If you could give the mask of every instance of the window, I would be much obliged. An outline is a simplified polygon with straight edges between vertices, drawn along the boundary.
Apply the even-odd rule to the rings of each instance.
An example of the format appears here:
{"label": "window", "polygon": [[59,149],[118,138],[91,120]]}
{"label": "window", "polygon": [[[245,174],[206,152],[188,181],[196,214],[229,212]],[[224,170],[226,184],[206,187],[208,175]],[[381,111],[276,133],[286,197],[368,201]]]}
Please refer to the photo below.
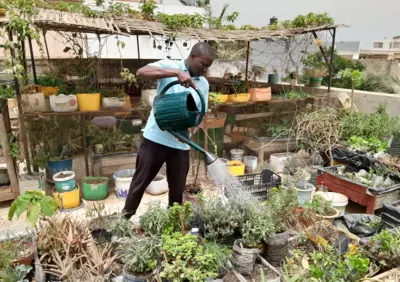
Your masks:
{"label": "window", "polygon": [[374,42],[373,46],[375,47],[373,48],[383,48],[383,42]]}
{"label": "window", "polygon": [[400,42],[393,42],[393,48],[397,49],[400,48]]}

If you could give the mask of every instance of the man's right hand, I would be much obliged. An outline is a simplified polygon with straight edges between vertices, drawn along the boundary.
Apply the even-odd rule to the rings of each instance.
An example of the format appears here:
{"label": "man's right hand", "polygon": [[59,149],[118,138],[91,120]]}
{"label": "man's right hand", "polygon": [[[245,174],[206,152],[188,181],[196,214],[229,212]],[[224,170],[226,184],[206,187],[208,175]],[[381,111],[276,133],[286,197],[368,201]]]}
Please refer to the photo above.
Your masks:
{"label": "man's right hand", "polygon": [[179,71],[177,77],[182,86],[185,86],[187,88],[191,86],[195,89],[197,90],[198,88],[196,84],[193,81],[191,77],[188,72],[183,71]]}

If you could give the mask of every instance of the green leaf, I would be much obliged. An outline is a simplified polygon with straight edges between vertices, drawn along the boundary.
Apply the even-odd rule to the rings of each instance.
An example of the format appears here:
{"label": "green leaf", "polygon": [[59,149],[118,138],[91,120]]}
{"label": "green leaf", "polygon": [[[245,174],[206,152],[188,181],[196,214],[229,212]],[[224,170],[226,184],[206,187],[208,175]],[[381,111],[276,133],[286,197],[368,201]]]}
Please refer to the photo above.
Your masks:
{"label": "green leaf", "polygon": [[8,220],[11,221],[15,213],[17,206],[17,202],[15,201],[13,201],[11,206],[9,210],[8,216]]}
{"label": "green leaf", "polygon": [[24,200],[20,200],[22,201],[18,201],[18,204],[16,208],[15,213],[17,217],[20,217],[22,213],[23,213],[27,210],[29,202]]}
{"label": "green leaf", "polygon": [[40,201],[41,213],[45,216],[53,216],[58,206],[55,200],[47,196]]}
{"label": "green leaf", "polygon": [[31,226],[35,226],[38,220],[40,214],[41,208],[39,204],[35,204],[31,205],[29,210],[27,216],[28,221],[33,225]]}

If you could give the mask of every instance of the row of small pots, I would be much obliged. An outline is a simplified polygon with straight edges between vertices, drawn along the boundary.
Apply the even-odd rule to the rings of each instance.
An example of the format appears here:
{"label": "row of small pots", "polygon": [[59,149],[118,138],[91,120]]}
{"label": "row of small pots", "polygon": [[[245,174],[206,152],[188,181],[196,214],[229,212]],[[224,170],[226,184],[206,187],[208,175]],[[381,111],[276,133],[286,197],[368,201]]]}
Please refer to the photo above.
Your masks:
{"label": "row of small pots", "polygon": [[22,94],[22,105],[24,112],[44,112],[48,111],[63,112],[73,112],[78,110],[83,111],[96,111],[100,110],[101,106],[106,109],[119,109],[125,106],[129,97],[104,97],[103,99],[99,93],[82,93],[75,95],[67,95],[61,94],[57,96],[51,94],[47,100],[42,92],[27,94]]}

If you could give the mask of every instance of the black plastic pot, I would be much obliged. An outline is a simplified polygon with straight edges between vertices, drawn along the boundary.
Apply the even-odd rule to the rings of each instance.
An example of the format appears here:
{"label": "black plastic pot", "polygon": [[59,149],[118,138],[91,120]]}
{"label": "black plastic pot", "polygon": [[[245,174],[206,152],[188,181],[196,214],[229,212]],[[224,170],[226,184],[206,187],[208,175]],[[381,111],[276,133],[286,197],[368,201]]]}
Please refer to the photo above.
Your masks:
{"label": "black plastic pot", "polygon": [[400,226],[400,201],[399,201],[389,204],[383,204],[381,219],[383,224],[383,228],[390,228],[388,229],[394,228],[398,226]]}
{"label": "black plastic pot", "polygon": [[97,240],[101,238],[105,239],[107,242],[111,242],[112,235],[113,234],[104,229],[95,229],[97,230],[92,230],[91,233],[94,239]]}

